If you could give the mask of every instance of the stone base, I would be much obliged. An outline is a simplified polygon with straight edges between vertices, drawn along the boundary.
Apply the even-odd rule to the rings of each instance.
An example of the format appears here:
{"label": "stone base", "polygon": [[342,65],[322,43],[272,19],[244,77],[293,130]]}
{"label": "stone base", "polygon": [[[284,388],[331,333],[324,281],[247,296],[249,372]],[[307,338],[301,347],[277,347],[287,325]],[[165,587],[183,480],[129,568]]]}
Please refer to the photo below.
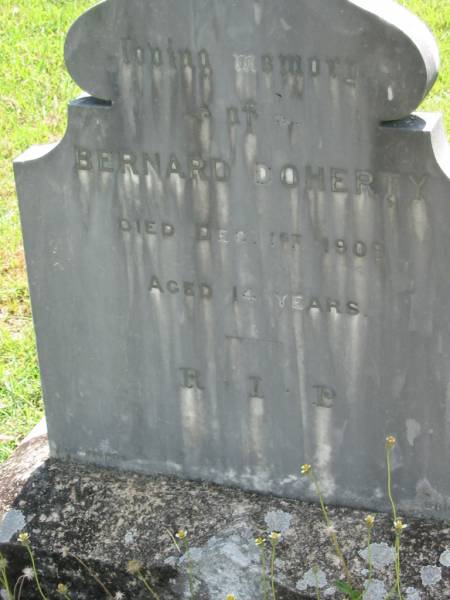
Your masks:
{"label": "stone base", "polygon": [[[0,533],[0,551],[8,558],[11,580],[15,580],[29,563],[26,553],[16,540],[21,530],[29,533],[47,594],[54,599],[58,582],[69,584],[72,599],[100,599],[107,596],[72,556],[63,557],[63,549],[82,559],[92,571],[99,575],[114,596],[119,590],[129,599],[150,598],[141,583],[127,573],[127,562],[132,559],[139,560],[161,599],[190,599],[188,571],[191,563],[197,600],[224,600],[230,592],[239,600],[258,600],[262,599],[260,555],[253,539],[274,529],[284,533],[277,551],[276,576],[278,600],[316,599],[315,581],[321,586],[321,598],[343,598],[334,589],[334,582],[342,576],[318,506],[203,483],[183,481],[164,476],[148,477],[49,460],[46,435],[29,438],[8,462],[0,466],[0,512],[4,517]],[[405,600],[450,598],[450,529],[445,523],[411,519],[403,537],[402,569]],[[365,512],[339,508],[329,512],[357,582],[362,585],[367,576],[367,563],[360,554],[366,545]],[[391,517],[379,514],[376,518],[372,551],[375,567],[371,591],[366,600],[380,600],[385,597],[383,590],[391,585],[394,568],[392,551],[393,537]],[[169,534],[183,528],[189,531],[190,561],[177,551]],[[22,598],[37,599],[34,583],[26,584]]]}

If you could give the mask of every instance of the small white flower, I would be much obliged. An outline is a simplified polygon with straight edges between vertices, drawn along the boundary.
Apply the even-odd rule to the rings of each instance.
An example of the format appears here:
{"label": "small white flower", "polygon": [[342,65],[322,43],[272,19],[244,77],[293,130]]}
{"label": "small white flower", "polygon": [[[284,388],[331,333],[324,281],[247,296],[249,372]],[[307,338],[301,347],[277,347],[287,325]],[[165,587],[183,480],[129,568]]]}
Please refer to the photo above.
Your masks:
{"label": "small white flower", "polygon": [[69,554],[69,548],[67,547],[63,547],[61,550],[61,554],[63,558],[67,558],[67,557]]}
{"label": "small white flower", "polygon": [[268,539],[269,539],[271,543],[276,544],[280,542],[282,537],[280,532],[276,531],[273,531],[269,534]]}
{"label": "small white flower", "polygon": [[25,579],[29,581],[33,580],[35,575],[34,571],[32,567],[25,567],[22,572]]}
{"label": "small white flower", "polygon": [[58,594],[66,596],[68,593],[68,586],[63,583],[59,583],[56,590]]}
{"label": "small white flower", "polygon": [[132,560],[128,562],[127,567],[127,572],[130,574],[135,575],[139,574],[142,569],[142,565],[139,561],[135,560]]}
{"label": "small white flower", "polygon": [[324,530],[327,536],[331,536],[337,533],[334,525],[332,522],[331,524],[325,527]]}
{"label": "small white flower", "polygon": [[119,591],[115,593],[114,600],[123,600],[124,597],[125,599],[125,595],[120,591]]}
{"label": "small white flower", "polygon": [[18,537],[18,541],[24,545],[29,545],[30,541],[29,534],[25,532],[22,532]]}

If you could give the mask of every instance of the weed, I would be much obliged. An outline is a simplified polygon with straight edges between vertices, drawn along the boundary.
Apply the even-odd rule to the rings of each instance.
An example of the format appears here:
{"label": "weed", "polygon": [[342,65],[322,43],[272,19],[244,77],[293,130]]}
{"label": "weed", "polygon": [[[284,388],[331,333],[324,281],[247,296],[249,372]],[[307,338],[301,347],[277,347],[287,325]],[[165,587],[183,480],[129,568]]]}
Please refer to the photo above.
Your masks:
{"label": "weed", "polygon": [[264,537],[258,537],[255,541],[256,546],[260,549],[261,574],[261,588],[263,600],[268,600],[268,589],[267,572],[266,549],[266,541]]}
{"label": "weed", "polygon": [[394,525],[395,539],[395,583],[394,587],[389,593],[387,598],[390,598],[395,589],[397,594],[398,600],[403,600],[403,597],[401,589],[401,537],[404,530],[407,526],[400,517],[398,518],[397,506],[393,497],[392,484],[392,456],[393,450],[396,444],[396,438],[393,436],[388,436],[386,440],[386,453],[387,475],[387,479],[388,497],[391,505]]}
{"label": "weed", "polygon": [[329,517],[329,514],[324,502],[324,498],[321,489],[319,481],[311,465],[309,464],[304,464],[301,468],[301,474],[304,475],[309,476],[313,484],[321,506],[322,514],[326,524],[328,534],[334,546],[335,552],[341,563],[347,583],[351,586],[353,585],[352,578],[347,562],[338,540],[334,526]]}
{"label": "weed", "polygon": [[281,540],[281,533],[276,531],[272,531],[269,536],[269,541],[271,545],[270,575],[272,595],[272,600],[277,600],[276,589],[275,575],[276,553],[276,549]]}
{"label": "weed", "polygon": [[63,583],[59,583],[56,590],[58,594],[62,596],[65,600],[71,600],[71,597],[69,593],[68,587]]}
{"label": "weed", "polygon": [[106,586],[100,579],[96,573],[79,557],[64,549],[63,551],[63,555],[70,557],[80,564],[104,592],[108,598],[114,600],[114,597],[110,591]]}
{"label": "weed", "polygon": [[7,596],[7,600],[12,600],[13,596],[11,595],[11,591],[9,582],[7,572],[8,563],[5,557],[0,553],[0,582],[5,591]]}
{"label": "weed", "polygon": [[373,571],[372,550],[371,546],[372,540],[372,536],[373,528],[375,524],[375,517],[372,515],[368,515],[365,520],[368,532],[367,540],[368,556],[368,570],[369,574],[368,581],[368,586],[372,582],[373,576]]}
{"label": "weed", "polygon": [[30,558],[37,588],[42,600],[49,600],[47,596],[44,593],[41,586],[40,581],[39,573],[38,573],[35,561],[34,554],[31,547],[29,536],[27,533],[20,533],[18,540],[26,549]]}
{"label": "weed", "polygon": [[[175,538],[181,542],[184,548],[184,553],[186,558],[188,577],[189,585],[191,600],[195,600],[196,597],[195,592],[193,572],[193,567],[191,558],[190,553],[190,547],[189,543],[188,534],[186,530],[182,529],[176,533]],[[179,547],[177,543],[178,549]]]}
{"label": "weed", "polygon": [[321,600],[321,594],[320,589],[318,572],[319,570],[317,566],[314,566],[313,568],[314,578],[315,576],[316,594],[316,600]]}
{"label": "weed", "polygon": [[142,582],[146,589],[150,592],[151,596],[154,600],[160,600],[159,596],[143,573],[143,566],[139,561],[133,560],[128,563],[127,570],[130,574],[134,575]]}

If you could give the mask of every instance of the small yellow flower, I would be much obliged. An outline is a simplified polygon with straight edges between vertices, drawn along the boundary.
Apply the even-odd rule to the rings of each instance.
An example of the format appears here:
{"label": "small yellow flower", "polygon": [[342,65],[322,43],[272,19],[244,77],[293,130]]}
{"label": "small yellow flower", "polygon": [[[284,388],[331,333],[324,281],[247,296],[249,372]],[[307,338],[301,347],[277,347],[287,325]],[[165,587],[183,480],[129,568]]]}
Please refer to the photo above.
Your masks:
{"label": "small yellow flower", "polygon": [[301,466],[301,473],[302,475],[306,475],[310,474],[312,470],[312,466],[309,464],[305,464]]}
{"label": "small yellow flower", "polygon": [[236,598],[234,594],[228,594],[226,598],[226,600],[236,600]]}
{"label": "small yellow flower", "polygon": [[265,539],[263,537],[259,537],[255,539],[255,544],[260,547],[265,545]]}
{"label": "small yellow flower", "polygon": [[387,437],[386,440],[387,447],[390,448],[394,447],[397,441],[395,437],[391,435]]}
{"label": "small yellow flower", "polygon": [[274,544],[277,544],[281,539],[281,533],[276,531],[272,531],[274,532],[271,532],[269,536],[268,535],[270,541]]}
{"label": "small yellow flower", "polygon": [[61,583],[59,583],[57,587],[57,593],[64,595],[68,593],[68,588],[65,584]]}
{"label": "small yellow flower", "polygon": [[396,533],[401,533],[405,528],[406,530],[407,526],[400,517],[398,519],[394,521],[394,529]]}
{"label": "small yellow flower", "polygon": [[25,545],[29,543],[29,534],[27,533],[21,533],[18,538],[18,541],[21,543]]}
{"label": "small yellow flower", "polygon": [[139,561],[135,560],[132,560],[128,562],[127,567],[127,572],[130,574],[134,575],[139,573],[142,569],[142,565]]}
{"label": "small yellow flower", "polygon": [[371,515],[368,515],[365,519],[366,525],[370,528],[372,528],[374,526],[375,522],[375,516]]}
{"label": "small yellow flower", "polygon": [[183,529],[177,532],[175,537],[181,541],[186,539],[188,534],[187,530],[183,530]]}

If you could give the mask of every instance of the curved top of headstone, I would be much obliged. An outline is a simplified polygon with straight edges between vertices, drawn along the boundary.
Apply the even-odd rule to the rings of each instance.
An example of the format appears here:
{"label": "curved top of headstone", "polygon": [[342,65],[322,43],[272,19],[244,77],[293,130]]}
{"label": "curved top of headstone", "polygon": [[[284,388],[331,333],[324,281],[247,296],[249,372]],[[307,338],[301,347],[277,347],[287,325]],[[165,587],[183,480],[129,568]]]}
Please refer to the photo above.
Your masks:
{"label": "curved top of headstone", "polygon": [[344,56],[358,64],[362,82],[367,113],[376,120],[392,120],[405,117],[417,108],[434,83],[438,73],[439,53],[433,36],[422,21],[392,0],[276,0],[235,0],[228,2],[221,0],[105,0],[88,11],[75,22],[68,34],[65,50],[66,64],[72,76],[82,89],[98,98],[113,101],[127,98],[134,91],[120,75],[123,65],[123,42],[127,39],[146,39],[148,46],[166,44],[168,39],[179,47],[214,50],[218,54],[233,51],[243,55],[259,48],[262,52],[283,51],[310,58],[313,51],[325,61]]}

